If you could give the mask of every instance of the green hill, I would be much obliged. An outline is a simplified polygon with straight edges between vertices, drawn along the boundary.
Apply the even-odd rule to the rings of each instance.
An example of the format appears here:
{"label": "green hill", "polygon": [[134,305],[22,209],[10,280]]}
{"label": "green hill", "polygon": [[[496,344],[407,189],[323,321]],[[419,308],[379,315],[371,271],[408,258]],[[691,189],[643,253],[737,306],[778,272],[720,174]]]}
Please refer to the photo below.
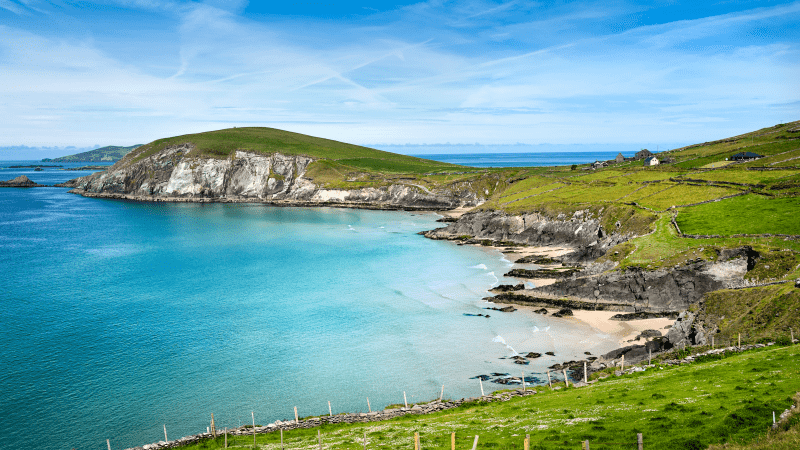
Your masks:
{"label": "green hill", "polygon": [[141,146],[140,144],[127,147],[115,146],[108,146],[85,152],[52,159],[46,158],[41,161],[45,162],[114,162],[119,160],[132,151]]}
{"label": "green hill", "polygon": [[464,167],[374,149],[327,139],[277,129],[262,127],[246,127],[220,130],[161,139],[145,145],[129,156],[133,163],[170,146],[192,143],[196,148],[187,156],[200,156],[214,158],[228,158],[235,149],[268,154],[277,152],[288,155],[303,155],[329,162],[328,166],[333,169],[340,167],[368,172],[395,173],[421,173],[452,170]]}

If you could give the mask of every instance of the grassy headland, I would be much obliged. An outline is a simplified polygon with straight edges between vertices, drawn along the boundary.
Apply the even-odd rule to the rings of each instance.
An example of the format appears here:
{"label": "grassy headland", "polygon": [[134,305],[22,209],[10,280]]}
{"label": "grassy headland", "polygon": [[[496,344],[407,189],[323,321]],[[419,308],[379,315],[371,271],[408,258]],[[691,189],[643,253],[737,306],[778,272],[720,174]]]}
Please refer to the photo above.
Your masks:
{"label": "grassy headland", "polygon": [[108,146],[85,152],[52,159],[47,158],[42,160],[44,162],[114,162],[119,160],[132,151],[141,146],[139,145],[127,146],[129,147],[117,146]]}

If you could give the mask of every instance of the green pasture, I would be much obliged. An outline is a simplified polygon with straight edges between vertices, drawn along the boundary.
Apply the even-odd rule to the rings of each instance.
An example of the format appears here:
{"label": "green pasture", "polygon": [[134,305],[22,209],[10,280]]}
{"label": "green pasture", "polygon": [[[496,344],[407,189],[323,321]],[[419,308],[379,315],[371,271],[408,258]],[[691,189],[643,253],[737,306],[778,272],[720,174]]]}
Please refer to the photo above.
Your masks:
{"label": "green pasture", "polygon": [[754,194],[746,195],[681,209],[676,220],[683,233],[690,234],[711,234],[723,236],[737,234],[779,234],[800,235],[800,197],[791,197],[771,198]]}
{"label": "green pasture", "polygon": [[[553,390],[539,385],[537,395],[493,403],[473,402],[454,409],[423,416],[406,416],[388,421],[362,424],[332,425],[284,432],[284,449],[317,449],[319,429],[325,449],[362,449],[365,431],[368,449],[384,449],[413,448],[413,433],[420,433],[421,449],[450,449],[450,433],[456,432],[458,450],[472,448],[475,434],[479,436],[478,449],[521,449],[525,435],[530,435],[532,449],[580,449],[582,441],[589,440],[592,448],[622,448],[603,443],[628,443],[631,449],[638,433],[642,433],[645,448],[706,449],[710,444],[733,443],[752,443],[765,435],[772,422],[772,411],[779,413],[792,405],[792,396],[800,390],[800,346],[774,346],[725,357],[707,357],[706,361],[678,367],[660,366],[629,376],[606,378],[588,387]],[[256,435],[256,447],[260,449],[280,449],[280,433]],[[228,441],[230,448],[253,448],[253,436],[240,436]],[[223,447],[221,438],[186,447],[190,449],[213,449]]]}

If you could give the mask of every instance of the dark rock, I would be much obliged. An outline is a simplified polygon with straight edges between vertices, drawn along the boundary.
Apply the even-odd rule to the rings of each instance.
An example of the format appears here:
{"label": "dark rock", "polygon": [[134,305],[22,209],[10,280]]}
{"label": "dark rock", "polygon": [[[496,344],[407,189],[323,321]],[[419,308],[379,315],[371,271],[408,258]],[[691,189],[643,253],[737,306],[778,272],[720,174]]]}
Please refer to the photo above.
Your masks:
{"label": "dark rock", "polygon": [[554,352],[550,351],[549,351],[544,354],[551,356],[555,356]]}
{"label": "dark rock", "polygon": [[34,182],[24,175],[21,175],[13,179],[6,181],[0,181],[0,187],[36,187],[41,185]]}
{"label": "dark rock", "polygon": [[795,288],[800,288],[800,278],[798,278],[797,280],[796,278],[795,284]]}
{"label": "dark rock", "polygon": [[661,332],[657,330],[647,329],[649,330],[645,330],[639,335],[644,338],[658,337],[663,336]]}
{"label": "dark rock", "polygon": [[511,305],[501,308],[490,307],[485,309],[487,309],[494,310],[504,312],[513,312],[518,310],[513,306],[509,306]]}
{"label": "dark rock", "polygon": [[552,314],[553,317],[560,317],[573,316],[573,312],[571,309],[567,308],[563,308],[558,311],[557,312]]}
{"label": "dark rock", "polygon": [[620,314],[613,315],[609,320],[621,321],[636,320],[640,320],[658,318],[665,318],[676,319],[680,313],[676,312],[643,312],[639,312]]}
{"label": "dark rock", "polygon": [[592,356],[588,357],[587,360],[591,362],[592,361],[594,361],[598,359],[598,357]]}
{"label": "dark rock", "polygon": [[526,358],[532,358],[530,359],[537,358],[543,356],[539,353],[534,352],[530,352],[525,355]]}
{"label": "dark rock", "polygon": [[469,378],[472,379],[479,379],[483,381],[486,381],[492,378],[488,375],[479,375],[477,376]]}
{"label": "dark rock", "polygon": [[436,220],[436,222],[447,223],[453,223],[457,222],[458,219],[453,217],[443,217],[441,218]]}
{"label": "dark rock", "polygon": [[511,277],[535,279],[554,278],[567,278],[580,271],[580,268],[570,267],[564,270],[558,269],[538,269],[534,270],[526,269],[513,269],[503,276]]}
{"label": "dark rock", "polygon": [[554,264],[560,262],[551,258],[537,255],[530,255],[519,259],[514,262],[520,264],[528,264],[545,265]]}
{"label": "dark rock", "polygon": [[543,308],[533,311],[538,314],[546,315],[548,313],[547,309]]}
{"label": "dark rock", "polygon": [[591,352],[585,351],[587,352],[584,352],[585,355],[591,355]]}
{"label": "dark rock", "polygon": [[516,285],[501,284],[491,289],[493,291],[504,292],[524,290],[525,288],[524,283],[520,283]]}
{"label": "dark rock", "polygon": [[500,373],[495,372],[491,373],[492,376],[499,377],[507,376],[510,374],[506,373]]}

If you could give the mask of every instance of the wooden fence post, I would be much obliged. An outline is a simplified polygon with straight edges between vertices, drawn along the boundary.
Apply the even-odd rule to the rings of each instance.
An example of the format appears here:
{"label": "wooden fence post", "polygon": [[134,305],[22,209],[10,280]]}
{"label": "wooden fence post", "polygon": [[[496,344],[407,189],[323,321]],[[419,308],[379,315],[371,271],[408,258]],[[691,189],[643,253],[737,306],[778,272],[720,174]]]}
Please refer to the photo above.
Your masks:
{"label": "wooden fence post", "polygon": [[479,437],[480,436],[476,435],[474,441],[473,445],[472,450],[476,450],[477,448],[478,441]]}
{"label": "wooden fence post", "polygon": [[713,350],[715,347],[715,340],[714,336],[712,336],[712,339],[711,344]]}
{"label": "wooden fence post", "polygon": [[443,391],[444,385],[441,386],[440,398],[439,396],[439,401],[442,401],[443,397]]}
{"label": "wooden fence post", "polygon": [[563,374],[565,379],[565,387],[569,388],[567,373],[566,374],[566,369],[561,369],[563,370]]}
{"label": "wooden fence post", "polygon": [[280,431],[281,449],[282,450],[284,450],[284,443],[283,432],[283,428],[281,428]]}
{"label": "wooden fence post", "polygon": [[483,379],[479,378],[480,387],[481,391],[481,396],[482,396],[486,395],[484,394],[484,390],[482,384],[482,380]]}
{"label": "wooden fence post", "polygon": [[523,450],[529,450],[530,446],[530,435],[526,433],[526,437],[525,437]]}
{"label": "wooden fence post", "polygon": [[637,433],[637,440],[638,450],[643,450],[643,438],[642,433]]}
{"label": "wooden fence post", "polygon": [[252,422],[253,428],[254,447],[255,448],[256,446],[256,430],[254,417],[254,413],[255,412],[251,411]]}
{"label": "wooden fence post", "polygon": [[214,416],[212,412],[211,415],[211,420],[210,427],[210,431],[213,437],[216,438],[216,433]]}
{"label": "wooden fence post", "polygon": [[419,433],[417,432],[415,432],[414,439],[414,446],[415,450],[420,450],[420,442]]}
{"label": "wooden fence post", "polygon": [[364,450],[366,450],[367,446],[367,433],[365,429],[363,439],[363,446]]}
{"label": "wooden fence post", "polygon": [[404,404],[406,408],[408,408],[407,397],[406,398],[406,393],[405,391],[403,392],[404,396]]}
{"label": "wooden fence post", "polygon": [[371,405],[368,396],[367,398],[368,408],[368,412],[372,413],[371,409]]}
{"label": "wooden fence post", "polygon": [[456,433],[452,431],[451,436],[451,450],[455,450],[456,437]]}
{"label": "wooden fence post", "polygon": [[738,347],[741,347],[741,333],[738,333]]}
{"label": "wooden fence post", "polygon": [[227,435],[227,428],[225,428],[224,431],[224,448],[228,448]]}
{"label": "wooden fence post", "polygon": [[332,416],[332,412],[331,405],[330,401],[328,401],[329,412],[329,416]]}
{"label": "wooden fence post", "polygon": [[621,358],[621,371],[624,371],[624,353]]}
{"label": "wooden fence post", "polygon": [[319,447],[318,445],[319,450],[322,450],[322,443],[321,432],[318,428],[318,441]]}
{"label": "wooden fence post", "polygon": [[790,345],[793,345],[794,343],[793,329],[791,327],[790,330],[791,336]]}
{"label": "wooden fence post", "polygon": [[547,371],[548,382],[548,386],[551,388],[552,388],[552,384],[551,380],[550,371]]}
{"label": "wooden fence post", "polygon": [[295,405],[294,409],[295,421],[296,424],[300,422],[299,421],[297,408]]}
{"label": "wooden fence post", "polygon": [[521,378],[523,391],[527,390],[526,389],[525,381],[524,370],[521,374]]}
{"label": "wooden fence post", "polygon": [[110,441],[111,440],[107,439],[107,444],[108,450],[111,450]]}
{"label": "wooden fence post", "polygon": [[588,379],[587,364],[588,363],[584,362],[584,383],[588,383]]}
{"label": "wooden fence post", "polygon": [[648,365],[652,365],[652,351],[650,348],[648,351]]}
{"label": "wooden fence post", "polygon": [[583,450],[590,450],[590,447],[589,440],[585,440],[583,443]]}
{"label": "wooden fence post", "polygon": [[165,442],[168,442],[168,440],[166,428],[165,423],[163,427],[164,430]]}

